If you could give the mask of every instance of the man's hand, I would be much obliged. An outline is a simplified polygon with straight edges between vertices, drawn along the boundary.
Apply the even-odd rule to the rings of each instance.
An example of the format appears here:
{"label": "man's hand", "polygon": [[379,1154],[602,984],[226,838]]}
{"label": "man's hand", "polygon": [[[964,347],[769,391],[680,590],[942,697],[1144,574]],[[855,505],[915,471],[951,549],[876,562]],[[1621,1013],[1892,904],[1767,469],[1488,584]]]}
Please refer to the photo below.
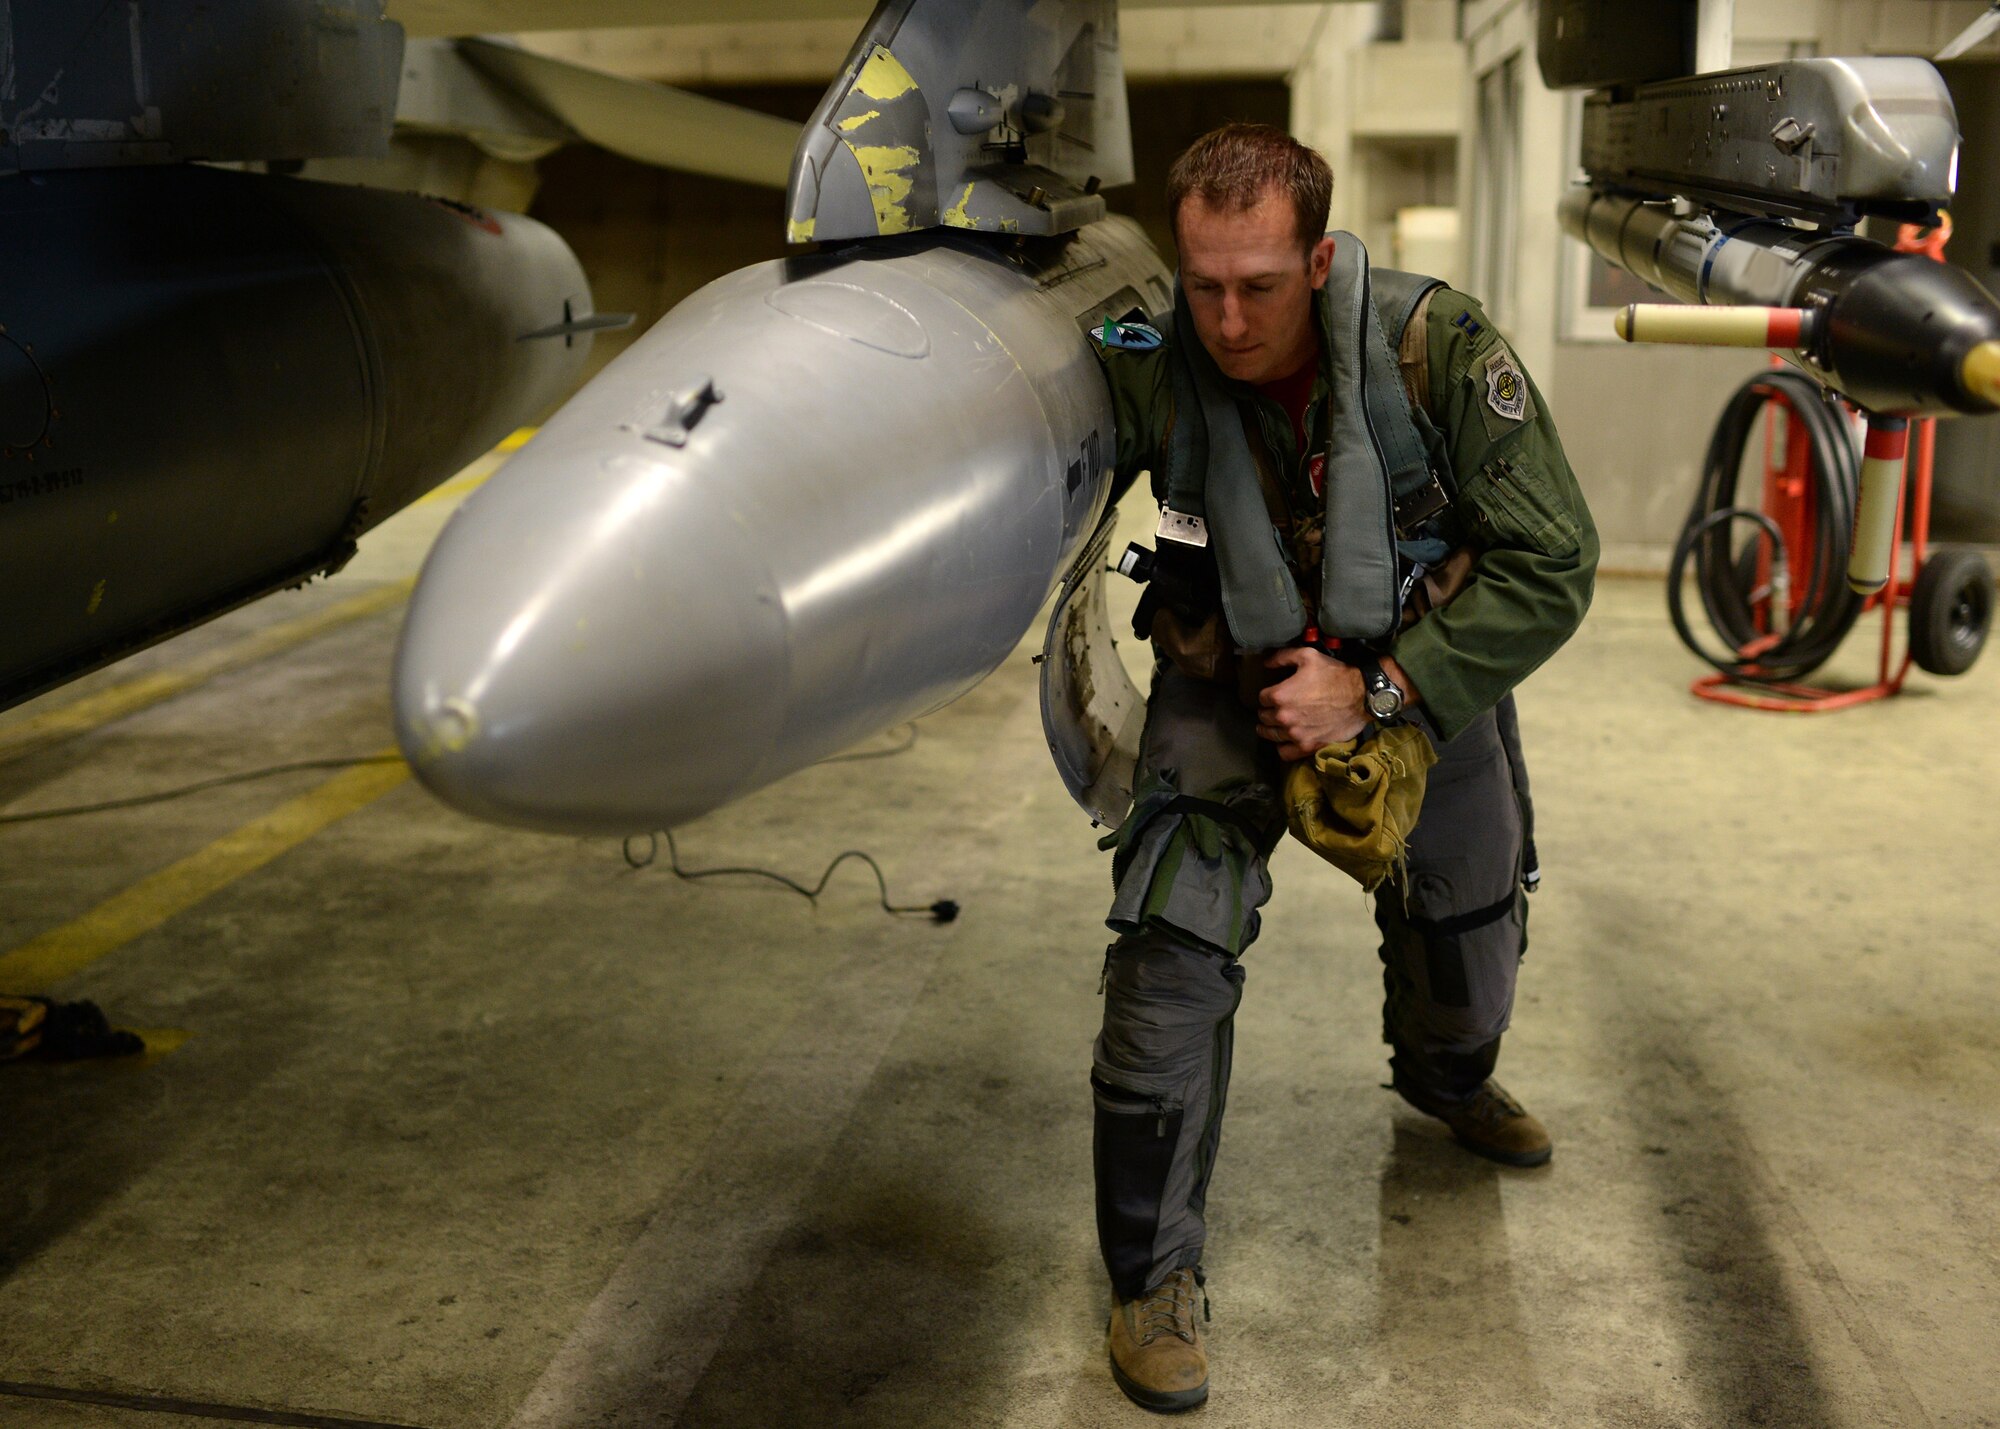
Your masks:
{"label": "man's hand", "polygon": [[[1292,647],[1268,653],[1262,659],[1266,671],[1290,673],[1264,689],[1259,696],[1257,734],[1279,745],[1280,757],[1288,761],[1307,759],[1325,746],[1354,738],[1371,722],[1364,702],[1365,688],[1359,670],[1311,647]],[[1383,659],[1384,672],[1404,691],[1407,705],[1416,703],[1417,694],[1406,676],[1391,660]]]}
{"label": "man's hand", "polygon": [[1314,648],[1294,647],[1271,652],[1262,657],[1267,672],[1291,672],[1260,692],[1257,733],[1278,745],[1280,756],[1287,761],[1307,759],[1324,746],[1356,737],[1368,723],[1360,671]]}

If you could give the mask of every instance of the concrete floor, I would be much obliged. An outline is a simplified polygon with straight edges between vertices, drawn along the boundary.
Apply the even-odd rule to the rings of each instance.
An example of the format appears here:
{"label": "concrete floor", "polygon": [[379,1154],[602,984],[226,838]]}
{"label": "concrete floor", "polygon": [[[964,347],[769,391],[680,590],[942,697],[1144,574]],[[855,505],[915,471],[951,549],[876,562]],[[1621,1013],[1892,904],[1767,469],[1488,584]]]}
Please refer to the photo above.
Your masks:
{"label": "concrete floor", "polygon": [[[865,870],[845,868],[816,909],[782,892],[627,869],[615,842],[509,834],[456,817],[404,782],[309,834],[338,774],[304,773],[93,819],[0,828],[0,952],[82,925],[103,954],[55,986],[157,1036],[143,1063],[0,1067],[0,1381],[445,1429],[630,1425],[1137,1425],[1102,1366],[1105,1295],[1092,1234],[1086,1078],[1109,868],[1047,763],[1026,649],[896,758],[819,767],[684,830],[690,863],[756,862],[810,878],[841,848],[873,850],[899,902],[961,901],[954,925],[884,917]],[[1805,720],[1699,704],[1652,582],[1610,581],[1583,633],[1523,694],[1547,875],[1502,1074],[1557,1135],[1554,1165],[1523,1174],[1476,1161],[1383,1090],[1372,926],[1356,889],[1288,845],[1239,1022],[1237,1081],[1212,1201],[1213,1395],[1205,1419],[1229,1425],[1993,1425],[2000,1422],[2000,999],[1990,863],[2000,828],[2000,657],[1953,683],[1919,677],[1898,703]],[[284,759],[371,753],[389,744],[385,681],[398,617],[392,609],[216,677],[152,708],[0,764],[8,810],[101,800]],[[449,501],[399,517],[336,582],[269,600],[0,721],[0,748],[30,720],[407,576]],[[0,1394],[4,1426],[165,1426],[201,1419]],[[256,866],[189,884],[247,826],[280,852]]]}

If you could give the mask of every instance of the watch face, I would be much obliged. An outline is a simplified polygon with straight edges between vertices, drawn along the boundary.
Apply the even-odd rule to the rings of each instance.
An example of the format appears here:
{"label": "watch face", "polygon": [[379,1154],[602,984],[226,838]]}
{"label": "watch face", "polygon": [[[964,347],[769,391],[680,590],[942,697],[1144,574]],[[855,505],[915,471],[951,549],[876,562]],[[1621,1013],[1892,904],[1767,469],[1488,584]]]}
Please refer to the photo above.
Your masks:
{"label": "watch face", "polygon": [[1379,718],[1389,717],[1398,713],[1402,706],[1402,699],[1399,692],[1393,688],[1370,691],[1367,701],[1371,714]]}

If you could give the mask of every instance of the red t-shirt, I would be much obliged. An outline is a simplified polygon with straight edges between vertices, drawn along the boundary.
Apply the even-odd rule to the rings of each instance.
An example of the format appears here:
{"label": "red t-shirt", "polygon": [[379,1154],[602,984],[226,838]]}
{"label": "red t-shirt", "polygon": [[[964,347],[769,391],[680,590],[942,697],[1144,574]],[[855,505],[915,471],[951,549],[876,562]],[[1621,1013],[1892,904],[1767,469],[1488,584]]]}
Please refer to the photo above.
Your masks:
{"label": "red t-shirt", "polygon": [[[1316,354],[1294,373],[1257,387],[1258,392],[1276,402],[1287,414],[1293,426],[1295,449],[1303,453],[1307,439],[1307,419],[1313,387],[1317,374],[1318,358]],[[1322,494],[1323,478],[1320,462],[1312,462],[1311,477],[1315,495]]]}

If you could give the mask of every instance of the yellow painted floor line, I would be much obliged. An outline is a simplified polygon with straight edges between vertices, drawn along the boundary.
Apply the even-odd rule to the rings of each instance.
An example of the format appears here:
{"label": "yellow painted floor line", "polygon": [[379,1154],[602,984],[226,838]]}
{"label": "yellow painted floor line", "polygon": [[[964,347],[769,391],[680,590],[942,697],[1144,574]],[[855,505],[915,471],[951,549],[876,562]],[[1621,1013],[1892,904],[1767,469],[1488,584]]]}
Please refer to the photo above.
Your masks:
{"label": "yellow painted floor line", "polygon": [[455,498],[461,498],[481,486],[493,473],[490,469],[457,476],[427,493],[412,504],[412,508]]}
{"label": "yellow painted floor line", "polygon": [[40,993],[165,922],[403,784],[410,775],[406,764],[365,764],[345,771],[116,895],[81,916],[0,956],[0,986],[17,993]]}
{"label": "yellow painted floor line", "polygon": [[499,444],[485,457],[456,476],[419,498],[412,505],[423,505],[468,494],[489,479],[508,456],[524,447],[538,432],[538,427],[524,427],[517,430]]}
{"label": "yellow painted floor line", "polygon": [[177,696],[220,675],[283,652],[348,623],[393,608],[407,599],[414,584],[413,577],[379,586],[306,615],[272,625],[231,644],[217,648],[179,665],[103,688],[70,703],[0,728],[0,763],[12,760],[61,740],[79,735]]}

